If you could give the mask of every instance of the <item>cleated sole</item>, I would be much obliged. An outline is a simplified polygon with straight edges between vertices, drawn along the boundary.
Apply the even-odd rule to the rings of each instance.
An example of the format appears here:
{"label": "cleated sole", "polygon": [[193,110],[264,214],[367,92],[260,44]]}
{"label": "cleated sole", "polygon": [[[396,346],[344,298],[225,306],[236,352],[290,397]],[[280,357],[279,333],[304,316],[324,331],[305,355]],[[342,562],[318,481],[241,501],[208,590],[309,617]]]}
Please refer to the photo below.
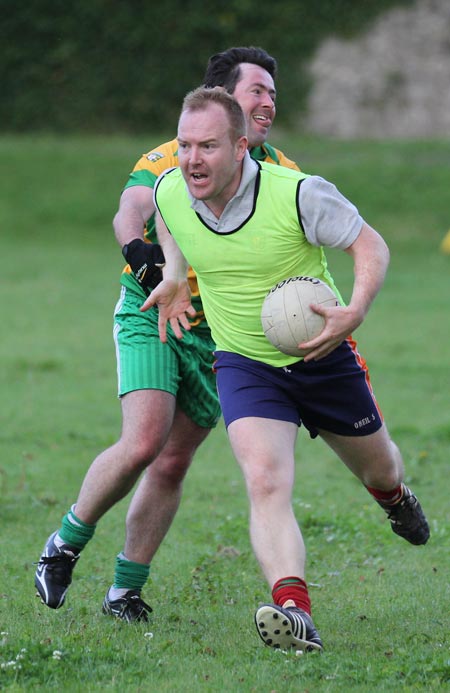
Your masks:
{"label": "cleated sole", "polygon": [[261,638],[266,645],[276,649],[287,650],[293,649],[304,652],[312,652],[321,651],[323,648],[316,643],[299,638],[294,635],[292,631],[292,625],[287,617],[285,617],[270,605],[266,605],[259,608],[255,616],[255,623],[259,634]]}

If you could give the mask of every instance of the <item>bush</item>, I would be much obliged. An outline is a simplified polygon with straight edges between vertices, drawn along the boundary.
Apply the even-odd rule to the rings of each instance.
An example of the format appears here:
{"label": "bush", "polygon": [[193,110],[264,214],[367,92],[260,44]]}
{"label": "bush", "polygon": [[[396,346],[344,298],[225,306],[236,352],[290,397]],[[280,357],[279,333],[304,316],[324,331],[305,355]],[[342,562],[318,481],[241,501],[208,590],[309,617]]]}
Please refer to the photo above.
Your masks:
{"label": "bush", "polygon": [[136,0],[130,3],[116,3],[111,0],[80,0],[72,5],[60,0],[34,0],[13,6],[6,0],[0,0],[2,10],[0,73],[2,96],[0,103],[0,131],[54,130],[59,131],[146,131],[175,123],[183,96],[201,82],[208,56],[233,45],[262,45],[279,60],[280,120],[288,121],[288,112],[297,123],[304,106],[308,85],[305,64],[320,39],[331,32],[352,35],[361,30],[377,13],[395,4],[405,4],[407,0],[368,0],[361,5],[350,0],[326,0],[313,4],[291,0],[281,0],[277,3],[262,3],[258,0],[216,0],[213,11],[206,11],[203,0],[167,0],[157,4]]}

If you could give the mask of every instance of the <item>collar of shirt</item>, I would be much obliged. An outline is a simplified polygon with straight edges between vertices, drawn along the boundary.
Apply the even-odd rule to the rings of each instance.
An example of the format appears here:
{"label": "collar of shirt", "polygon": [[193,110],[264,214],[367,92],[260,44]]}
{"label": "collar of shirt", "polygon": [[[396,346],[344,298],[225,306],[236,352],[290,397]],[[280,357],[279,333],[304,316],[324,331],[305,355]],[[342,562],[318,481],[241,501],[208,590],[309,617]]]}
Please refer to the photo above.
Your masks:
{"label": "collar of shirt", "polygon": [[253,209],[255,184],[259,166],[251,157],[247,150],[243,162],[241,180],[237,192],[229,201],[219,219],[214,215],[204,202],[193,197],[187,189],[188,195],[191,201],[191,207],[202,219],[208,226],[218,233],[229,233],[239,227],[248,217]]}
{"label": "collar of shirt", "polygon": [[264,161],[267,157],[267,153],[262,145],[250,149],[250,154],[252,158],[253,159],[259,161]]}

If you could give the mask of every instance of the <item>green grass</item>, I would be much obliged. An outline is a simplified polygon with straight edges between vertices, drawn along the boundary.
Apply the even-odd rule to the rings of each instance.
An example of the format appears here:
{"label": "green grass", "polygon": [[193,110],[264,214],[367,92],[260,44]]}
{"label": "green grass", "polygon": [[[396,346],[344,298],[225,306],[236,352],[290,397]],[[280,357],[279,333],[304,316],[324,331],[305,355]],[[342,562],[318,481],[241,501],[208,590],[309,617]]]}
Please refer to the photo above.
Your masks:
{"label": "green grass", "polygon": [[[41,689],[181,692],[298,693],[330,691],[450,691],[449,614],[449,530],[448,487],[450,360],[450,257],[439,253],[439,243],[449,227],[450,142],[343,143],[290,137],[280,132],[271,139],[306,170],[329,178],[358,205],[365,218],[386,237],[393,254],[388,278],[365,323],[355,335],[370,367],[374,389],[393,436],[404,452],[407,480],[419,494],[432,526],[432,537],[426,547],[413,547],[392,534],[380,510],[325,446],[300,433],[297,449],[298,463],[294,505],[308,548],[308,571],[315,619],[327,648],[322,656],[296,657],[262,647],[252,623],[255,606],[270,597],[249,546],[246,493],[222,425],[205,441],[187,478],[182,504],[171,531],[156,557],[145,595],[155,609],[151,623],[131,626],[105,618],[100,609],[105,590],[111,582],[115,555],[122,548],[127,498],[105,516],[80,562],[65,607],[54,613],[34,598],[33,568],[46,539],[76,497],[83,475],[95,455],[120,435],[120,410],[117,402],[111,316],[118,293],[118,275],[123,263],[110,226],[121,187],[139,154],[165,138],[107,138],[0,137],[2,271],[1,308],[0,515],[2,538],[0,557],[0,687],[12,691]],[[343,253],[330,253],[331,270],[347,297],[351,286],[351,265]]]}

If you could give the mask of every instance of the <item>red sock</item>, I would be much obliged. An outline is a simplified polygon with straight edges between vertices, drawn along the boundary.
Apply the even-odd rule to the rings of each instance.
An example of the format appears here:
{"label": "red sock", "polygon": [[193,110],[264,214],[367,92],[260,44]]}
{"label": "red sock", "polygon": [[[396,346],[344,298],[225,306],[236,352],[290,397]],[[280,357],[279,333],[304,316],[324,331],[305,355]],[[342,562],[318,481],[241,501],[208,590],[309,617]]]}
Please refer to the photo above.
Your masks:
{"label": "red sock", "polygon": [[404,485],[400,484],[393,489],[389,491],[384,491],[367,486],[366,487],[369,492],[376,500],[382,504],[392,505],[399,501],[402,497],[403,493],[403,486]]}
{"label": "red sock", "polygon": [[291,576],[279,580],[275,583],[272,589],[272,596],[274,604],[281,606],[288,600],[293,600],[296,606],[302,609],[310,615],[311,615],[311,605],[306,582],[302,578]]}

